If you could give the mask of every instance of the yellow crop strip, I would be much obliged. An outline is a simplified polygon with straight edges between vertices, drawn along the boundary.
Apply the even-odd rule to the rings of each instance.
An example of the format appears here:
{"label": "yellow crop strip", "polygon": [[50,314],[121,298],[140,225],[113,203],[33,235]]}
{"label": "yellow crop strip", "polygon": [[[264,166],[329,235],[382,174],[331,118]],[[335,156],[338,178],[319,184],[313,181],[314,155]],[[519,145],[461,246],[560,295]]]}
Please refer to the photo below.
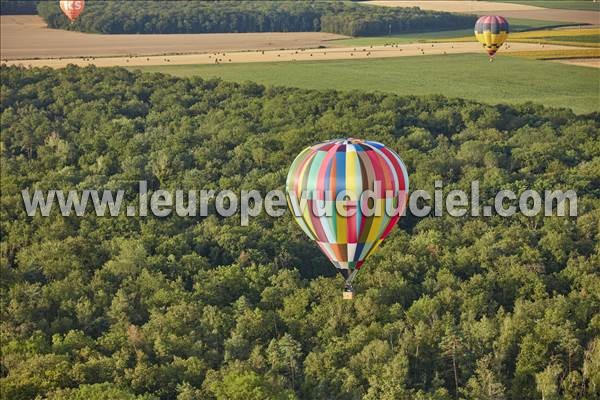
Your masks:
{"label": "yellow crop strip", "polygon": [[[600,47],[600,43],[588,42],[552,40],[562,37],[584,36],[595,35],[600,35],[600,28],[592,28],[586,29],[575,28],[571,29],[541,30],[534,31],[510,33],[507,42],[520,42],[564,45],[568,46],[589,47]],[[475,36],[466,36],[464,37],[439,39],[429,41],[432,42],[466,42],[475,41]]]}
{"label": "yellow crop strip", "polygon": [[600,28],[581,29],[575,28],[577,29],[567,29],[545,30],[541,30],[522,32],[510,33],[510,40],[519,39],[546,38],[552,37],[571,36],[584,36],[591,35],[600,34]]}
{"label": "yellow crop strip", "polygon": [[530,43],[550,44],[555,45],[571,46],[582,47],[596,47],[600,48],[600,43],[582,42],[567,41],[557,40],[550,40],[543,38],[532,38],[530,39],[518,39],[512,40],[513,42]]}

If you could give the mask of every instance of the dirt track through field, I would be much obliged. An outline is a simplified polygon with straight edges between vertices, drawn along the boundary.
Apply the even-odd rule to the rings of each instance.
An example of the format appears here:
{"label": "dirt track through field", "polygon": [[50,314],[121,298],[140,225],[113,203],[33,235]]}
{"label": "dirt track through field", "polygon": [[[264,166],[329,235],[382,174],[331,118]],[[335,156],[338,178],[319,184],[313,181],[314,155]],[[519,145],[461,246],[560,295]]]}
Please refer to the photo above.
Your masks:
{"label": "dirt track through field", "polygon": [[39,16],[0,16],[0,51],[2,59],[55,58],[62,57],[97,56],[117,56],[154,54],[199,53],[218,51],[264,50],[289,48],[307,48],[325,45],[327,40],[346,38],[346,36],[319,32],[263,33],[197,34],[101,35],[67,31],[47,28],[44,21]]}
{"label": "dirt track through field", "polygon": [[[333,48],[324,49],[320,48],[301,50],[282,50],[231,52],[161,56],[123,57],[107,57],[91,59],[73,58],[30,60],[17,60],[9,61],[8,64],[21,64],[27,66],[49,66],[55,68],[60,68],[70,64],[83,66],[94,65],[102,67],[117,66],[177,65],[188,64],[219,64],[265,62],[283,62],[352,59],[387,58],[407,56],[456,54],[467,53],[481,53],[482,58],[486,56],[478,42],[461,42],[449,43],[417,43],[392,46],[377,46]],[[499,54],[515,51],[527,51],[540,50],[540,45],[536,43],[510,43],[510,49],[503,48]],[[555,45],[544,45],[543,50],[556,50],[577,49],[576,47]]]}
{"label": "dirt track through field", "polygon": [[417,6],[423,9],[430,10],[456,12],[468,13],[480,15],[491,14],[498,14],[509,18],[530,19],[547,21],[566,22],[572,22],[578,24],[591,24],[596,25],[600,24],[600,12],[592,11],[571,10],[561,9],[550,9],[526,5],[507,3],[500,3],[485,1],[437,1],[433,0],[411,1],[396,1],[392,0],[386,1],[377,0],[364,2],[366,4],[391,7],[412,7]]}

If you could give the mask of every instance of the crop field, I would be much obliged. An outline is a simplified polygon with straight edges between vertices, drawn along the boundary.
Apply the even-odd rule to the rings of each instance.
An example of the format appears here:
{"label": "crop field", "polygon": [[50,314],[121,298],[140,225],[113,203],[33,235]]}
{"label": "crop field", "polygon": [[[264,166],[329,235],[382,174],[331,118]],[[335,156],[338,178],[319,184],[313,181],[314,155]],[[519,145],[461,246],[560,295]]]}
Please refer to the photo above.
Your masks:
{"label": "crop field", "polygon": [[329,45],[336,46],[359,46],[395,44],[399,44],[421,42],[440,39],[465,36],[473,33],[473,29],[464,29],[460,30],[454,30],[434,32],[429,32],[395,35],[364,37],[357,37],[345,39],[333,40],[329,42]]}
{"label": "crop field", "polygon": [[494,0],[503,3],[508,3],[526,5],[533,6],[556,9],[582,10],[593,11],[600,11],[600,3],[589,0],[578,0],[580,1],[572,0],[500,0]]}
{"label": "crop field", "polygon": [[565,36],[557,37],[553,40],[561,41],[572,42],[574,42],[593,43],[598,44],[600,43],[600,33],[597,33],[588,35],[570,36]]}
{"label": "crop field", "polygon": [[574,28],[570,29],[542,30],[531,31],[529,32],[518,32],[511,34],[510,38],[513,39],[544,38],[555,38],[566,36],[579,36],[600,35],[600,28]]}
{"label": "crop field", "polygon": [[[508,41],[514,43],[520,42],[525,43],[552,44],[589,47],[600,47],[600,28],[569,28],[565,29],[549,29],[510,33]],[[471,34],[461,37],[440,37],[430,41],[441,42],[470,42],[476,39]]]}
{"label": "crop field", "polygon": [[538,29],[560,26],[565,26],[572,25],[572,22],[564,21],[548,21],[532,19],[509,18],[510,27],[512,32],[517,32]]}
{"label": "crop field", "polygon": [[417,95],[442,94],[451,97],[460,97],[494,104],[501,103],[521,103],[530,101],[556,107],[569,107],[579,114],[599,111],[597,88],[600,82],[600,69],[581,67],[513,57],[498,57],[494,63],[490,63],[485,55],[462,54],[460,55],[407,57],[390,59],[368,60],[346,60],[286,63],[257,63],[222,65],[192,65],[152,66],[140,68],[144,71],[165,73],[181,76],[198,75],[208,79],[215,78],[238,82],[253,81],[269,85],[322,89],[357,90],[390,92],[403,95]]}
{"label": "crop field", "polygon": [[2,15],[1,20],[1,39],[2,59],[26,59],[41,58],[117,56],[192,53],[219,51],[233,51],[290,48],[317,47],[326,44],[327,40],[342,38],[346,36],[319,32],[236,33],[196,34],[163,34],[141,35],[131,34],[111,35],[91,34],[48,28],[39,16],[12,16]]}
{"label": "crop field", "polygon": [[[88,57],[24,60],[12,60],[6,61],[6,65],[22,65],[32,67],[43,67],[62,68],[72,64],[80,66],[94,65],[100,67],[124,66],[129,67],[167,65],[195,65],[200,64],[217,65],[243,63],[293,62],[312,61],[326,61],[347,59],[354,60],[366,60],[373,59],[436,55],[443,56],[468,53],[482,54],[481,45],[477,42],[470,40],[461,42],[421,43],[393,44],[374,46],[338,47],[326,48],[298,49],[262,51],[216,52],[209,53],[144,56],[112,57]],[[512,43],[509,49],[503,49],[503,53],[531,51],[551,51],[586,50],[586,47],[575,47],[560,45],[542,45],[536,42],[527,43]]]}
{"label": "crop field", "polygon": [[581,58],[587,58],[591,59],[596,58],[600,58],[600,48],[579,48],[577,49],[549,50],[519,51],[512,51],[505,54],[508,56],[523,57],[525,58],[541,60],[568,59]]}
{"label": "crop field", "polygon": [[600,28],[594,28],[592,29],[571,29],[545,30],[526,32],[521,32],[515,33],[510,36],[510,41],[533,42],[538,42],[552,44],[559,44],[594,47],[600,47]]}
{"label": "crop field", "polygon": [[600,58],[577,58],[573,59],[562,59],[554,60],[554,62],[559,62],[564,64],[571,65],[590,67],[600,68]]}
{"label": "crop field", "polygon": [[[394,43],[395,44],[434,41],[438,41],[450,38],[468,38],[473,41],[473,29],[463,29],[461,30],[453,30],[433,32],[428,32],[394,35],[370,37],[359,37],[335,40],[330,41],[329,44],[335,46],[352,46],[381,45]],[[569,22],[554,22],[536,20],[511,18],[509,22],[512,32],[516,32],[560,26],[569,26]]]}
{"label": "crop field", "polygon": [[384,0],[382,1],[370,1],[366,4],[391,7],[407,7],[416,6],[430,10],[468,13],[481,15],[494,14],[500,14],[507,18],[530,19],[546,21],[566,21],[578,24],[598,24],[600,17],[598,12],[587,9],[582,10],[574,7],[568,9],[544,8],[543,4],[548,2],[542,1],[530,1],[526,4],[498,2],[484,1],[437,1],[433,0],[417,1],[397,1],[393,0],[389,1]]}
{"label": "crop field", "polygon": [[525,11],[538,9],[533,5],[525,5],[507,2],[483,1],[474,0],[458,1],[436,0],[418,0],[414,1],[398,0],[375,0],[366,2],[363,4],[391,7],[411,7],[415,6],[428,10],[469,13],[469,12],[510,11]]}

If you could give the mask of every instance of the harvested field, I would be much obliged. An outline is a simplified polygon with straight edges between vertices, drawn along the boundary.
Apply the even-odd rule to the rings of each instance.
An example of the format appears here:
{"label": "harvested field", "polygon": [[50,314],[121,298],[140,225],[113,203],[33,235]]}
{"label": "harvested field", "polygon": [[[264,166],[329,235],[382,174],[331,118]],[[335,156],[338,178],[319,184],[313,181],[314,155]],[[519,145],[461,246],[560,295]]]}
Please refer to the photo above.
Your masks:
{"label": "harvested field", "polygon": [[596,25],[600,24],[600,12],[592,11],[551,9],[519,4],[509,3],[498,3],[486,1],[435,1],[431,0],[419,1],[383,1],[378,0],[364,2],[368,4],[391,7],[412,7],[417,6],[427,10],[471,13],[479,15],[488,14],[500,14],[508,18],[533,19],[537,20],[552,21],[571,22],[577,24],[591,24]]}
{"label": "harvested field", "polygon": [[364,4],[368,4],[391,7],[419,7],[425,10],[471,13],[479,12],[500,11],[514,11],[539,10],[539,7],[510,3],[499,3],[488,1],[462,1],[432,0],[410,1],[382,0],[365,1]]}
{"label": "harvested field", "polygon": [[565,21],[572,22],[576,24],[581,24],[600,25],[600,12],[590,11],[567,10],[553,9],[540,9],[542,10],[520,11],[510,11],[502,12],[502,16],[509,18],[516,18],[535,19],[549,21]]}
{"label": "harvested field", "polygon": [[[307,61],[353,59],[365,59],[390,58],[407,56],[440,55],[471,53],[481,53],[482,58],[486,58],[480,44],[475,42],[463,42],[457,43],[447,42],[445,43],[416,43],[391,46],[380,46],[352,47],[321,49],[317,48],[302,50],[282,50],[231,52],[215,52],[211,53],[163,56],[123,57],[75,58],[28,60],[10,60],[6,64],[21,64],[34,67],[45,66],[56,68],[64,67],[69,64],[84,66],[93,64],[100,67],[119,66],[178,65],[199,64],[216,64]],[[503,49],[502,53],[510,54],[511,51],[519,52],[540,50],[540,45],[536,43],[511,43],[509,50]],[[552,51],[560,51],[574,48],[560,45],[545,45],[543,50]]]}
{"label": "harvested field", "polygon": [[572,65],[589,67],[598,68],[600,68],[600,58],[583,58],[579,59],[569,59],[555,60],[553,61],[559,62],[563,64],[567,64]]}
{"label": "harvested field", "polygon": [[579,59],[584,58],[588,59],[593,58],[600,58],[600,49],[596,48],[574,48],[573,47],[563,50],[554,50],[550,51],[546,50],[522,51],[515,51],[506,53],[507,55],[517,57],[541,60],[571,59]]}
{"label": "harvested field", "polygon": [[52,29],[48,29],[42,19],[37,16],[1,16],[0,23],[1,28],[0,37],[1,59],[18,59],[103,56],[147,55],[188,53],[205,53],[219,51],[263,50],[288,48],[307,48],[325,45],[328,40],[343,38],[346,36],[317,32],[204,34],[109,35],[91,34]]}

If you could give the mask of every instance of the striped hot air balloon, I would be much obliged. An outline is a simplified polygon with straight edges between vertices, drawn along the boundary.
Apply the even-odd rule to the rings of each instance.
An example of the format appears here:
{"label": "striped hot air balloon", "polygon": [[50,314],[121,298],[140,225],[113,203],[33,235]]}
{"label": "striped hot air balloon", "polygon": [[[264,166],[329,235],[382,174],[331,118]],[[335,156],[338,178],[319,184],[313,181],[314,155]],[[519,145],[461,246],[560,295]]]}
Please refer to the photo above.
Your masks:
{"label": "striped hot air balloon", "polygon": [[406,206],[409,181],[406,168],[397,153],[377,142],[348,138],[328,141],[307,148],[300,153],[291,165],[287,178],[286,188],[290,209],[297,222],[308,236],[317,243],[321,250],[346,279],[346,293],[352,293],[352,281],[368,256],[373,253],[397,223]]}
{"label": "striped hot air balloon", "polygon": [[85,6],[84,0],[75,0],[71,1],[67,0],[61,0],[59,3],[60,7],[63,12],[71,22],[74,22],[82,12]]}
{"label": "striped hot air balloon", "polygon": [[507,38],[509,33],[509,25],[506,19],[501,16],[482,16],[476,22],[474,31],[477,39],[483,46],[492,58]]}

